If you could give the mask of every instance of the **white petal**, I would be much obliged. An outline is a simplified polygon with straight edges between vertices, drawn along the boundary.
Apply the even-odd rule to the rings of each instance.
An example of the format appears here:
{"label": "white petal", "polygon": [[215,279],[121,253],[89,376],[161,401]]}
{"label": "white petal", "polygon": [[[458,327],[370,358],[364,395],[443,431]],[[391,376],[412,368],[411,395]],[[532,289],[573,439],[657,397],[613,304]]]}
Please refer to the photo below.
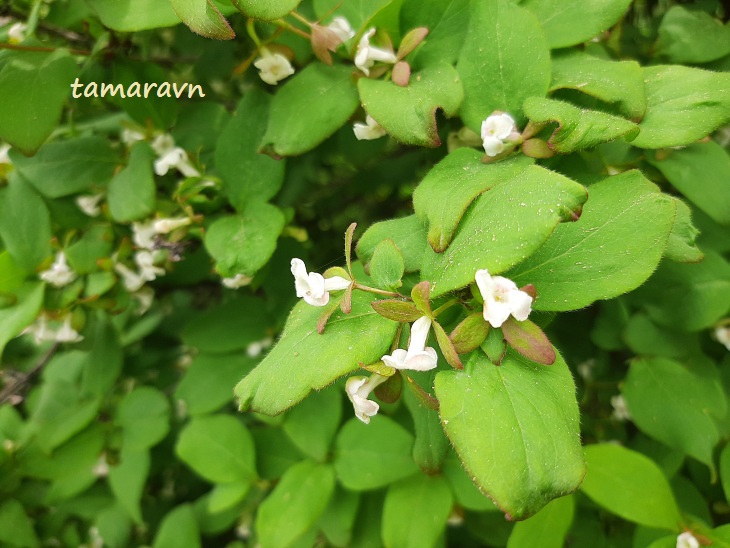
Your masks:
{"label": "white petal", "polygon": [[324,283],[324,289],[327,291],[336,291],[343,290],[348,288],[352,282],[346,279],[339,276],[334,276],[329,278],[325,278]]}
{"label": "white petal", "polygon": [[411,325],[411,329],[410,340],[408,348],[408,354],[409,356],[424,352],[426,342],[431,325],[431,320],[426,316],[422,316]]}
{"label": "white petal", "polygon": [[308,276],[308,285],[309,289],[308,293],[315,299],[320,299],[327,294],[325,287],[325,282],[324,278],[321,274],[312,272]]}
{"label": "white petal", "polygon": [[156,220],[153,224],[153,228],[156,233],[162,234],[166,234],[178,228],[191,224],[191,219],[187,217],[183,218],[165,218]]}
{"label": "white petal", "polygon": [[397,369],[405,369],[405,362],[407,354],[407,351],[403,349],[397,349],[393,351],[392,355],[385,355],[380,358],[387,366]]}
{"label": "white petal", "polygon": [[487,269],[480,269],[475,274],[475,281],[484,300],[488,298],[493,298],[495,289],[493,280]]}
{"label": "white petal", "polygon": [[353,132],[358,140],[374,140],[386,135],[386,131],[369,115],[367,115],[365,124],[358,122],[353,125]]}
{"label": "white petal", "polygon": [[386,63],[393,64],[397,63],[397,56],[391,51],[376,47],[370,46],[368,51],[368,55],[369,59]]}
{"label": "white petal", "polygon": [[532,297],[523,291],[515,290],[508,294],[508,303],[510,307],[512,315],[519,321],[523,321],[527,319],[531,311]]}
{"label": "white petal", "polygon": [[691,532],[686,531],[678,535],[676,542],[676,548],[699,548],[700,546],[699,541],[693,536]]}
{"label": "white petal", "polygon": [[483,317],[492,327],[499,328],[507,320],[510,315],[511,311],[509,304],[505,302],[500,302],[493,299],[485,299],[484,302]]}
{"label": "white petal", "polygon": [[253,64],[259,71],[260,78],[265,82],[271,85],[277,85],[277,83],[295,72],[289,60],[284,56],[278,53],[271,53],[265,48],[260,49],[261,56]]}
{"label": "white petal", "polygon": [[437,354],[434,348],[428,346],[424,351],[410,355],[406,361],[404,369],[420,371],[425,371],[433,369],[437,366]]}
{"label": "white petal", "polygon": [[308,293],[303,296],[303,299],[309,304],[313,306],[321,307],[326,305],[329,301],[330,294],[326,291],[322,296],[316,297]]}
{"label": "white petal", "polygon": [[730,326],[719,326],[715,328],[715,335],[718,341],[726,347],[730,352]]}
{"label": "white petal", "polygon": [[154,228],[154,221],[149,221],[144,223],[135,222],[132,226],[133,236],[133,240],[136,246],[145,249],[152,249],[155,245],[156,232]]}
{"label": "white petal", "polygon": [[341,16],[338,16],[332,19],[332,22],[326,27],[332,31],[344,42],[354,37],[355,33],[347,19]]}
{"label": "white petal", "polygon": [[483,147],[487,156],[494,157],[503,152],[505,147],[503,142],[499,139],[495,137],[491,136],[487,136],[483,138]]}

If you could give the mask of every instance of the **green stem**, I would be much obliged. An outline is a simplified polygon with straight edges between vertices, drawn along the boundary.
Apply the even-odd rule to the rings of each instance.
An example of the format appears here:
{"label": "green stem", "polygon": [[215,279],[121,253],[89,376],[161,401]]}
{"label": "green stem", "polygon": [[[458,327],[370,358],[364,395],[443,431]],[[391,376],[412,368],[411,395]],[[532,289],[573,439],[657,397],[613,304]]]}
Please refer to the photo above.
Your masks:
{"label": "green stem", "polygon": [[403,298],[408,298],[408,297],[396,292],[387,291],[359,284],[359,283],[355,282],[354,289],[359,289],[364,291],[373,293],[385,296]]}
{"label": "green stem", "polygon": [[434,316],[435,317],[436,317],[449,308],[454,305],[459,303],[460,301],[455,298],[448,301],[442,305],[433,312]]}
{"label": "green stem", "polygon": [[247,32],[250,37],[258,48],[262,47],[261,46],[261,42],[255,29],[255,21],[252,19],[248,19],[246,26]]}

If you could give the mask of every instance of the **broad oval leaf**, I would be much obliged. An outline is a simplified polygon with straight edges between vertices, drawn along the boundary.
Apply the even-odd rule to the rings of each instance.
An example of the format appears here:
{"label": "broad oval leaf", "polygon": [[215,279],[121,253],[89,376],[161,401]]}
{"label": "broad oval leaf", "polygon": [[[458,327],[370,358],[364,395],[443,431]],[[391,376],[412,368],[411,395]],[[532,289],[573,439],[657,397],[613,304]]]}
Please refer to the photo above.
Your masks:
{"label": "broad oval leaf", "polygon": [[449,154],[429,171],[413,193],[413,204],[418,217],[428,221],[428,241],[435,252],[443,252],[451,242],[462,216],[474,199],[504,179],[512,178],[533,161],[523,155],[494,163],[482,164],[483,152],[465,147],[456,150]]}
{"label": "broad oval leaf", "polygon": [[699,460],[712,468],[714,464],[712,456],[714,448],[721,438],[715,420],[724,417],[727,406],[719,375],[711,362],[705,366],[715,373],[715,378],[707,377],[700,372],[675,361],[663,358],[634,359],[622,388],[633,422],[646,434]]}
{"label": "broad oval leaf", "polygon": [[86,0],[104,25],[111,29],[122,32],[129,32],[166,27],[180,24],[180,19],[167,1],[151,3],[147,0],[122,0],[111,2],[104,0]]}
{"label": "broad oval leaf", "polygon": [[685,64],[706,63],[730,54],[730,26],[725,25],[718,19],[701,9],[689,9],[680,5],[673,5],[664,15],[658,29],[657,51],[672,63]]}
{"label": "broad oval leaf", "polygon": [[545,32],[551,48],[559,48],[579,44],[592,38],[617,23],[630,4],[632,0],[523,0],[522,5],[537,16]]}
{"label": "broad oval leaf", "polygon": [[682,520],[668,481],[658,466],[650,459],[639,453],[615,444],[606,443],[585,447],[585,454],[588,470],[581,489],[587,495],[596,503],[624,519],[650,527],[674,530],[678,530]]}
{"label": "broad oval leaf", "polygon": [[639,172],[634,170],[608,178],[590,187],[589,196],[580,219],[575,223],[568,223],[558,226],[551,238],[533,255],[508,274],[518,285],[533,284],[537,290],[538,297],[534,304],[534,309],[557,311],[579,309],[599,299],[609,299],[636,288],[646,280],[659,263],[674,221],[675,209],[674,202],[661,194],[658,188]]}
{"label": "broad oval leaf", "polygon": [[370,261],[377,245],[383,240],[390,239],[394,242],[403,256],[404,260],[405,272],[412,272],[421,268],[421,264],[427,247],[426,236],[426,227],[415,214],[410,216],[378,222],[369,227],[358,241],[356,248],[357,255],[366,265]]}
{"label": "broad oval leaf", "polygon": [[396,289],[402,285],[401,279],[403,275],[405,266],[403,256],[398,248],[391,239],[386,239],[377,244],[375,248],[369,264],[370,275],[377,286],[384,289]]}
{"label": "broad oval leaf", "polygon": [[573,522],[575,507],[574,496],[565,496],[553,500],[539,512],[527,520],[516,524],[509,538],[506,548],[533,548],[537,546],[541,548],[562,548],[565,544],[566,537]]}
{"label": "broad oval leaf", "polygon": [[287,81],[276,94],[272,100],[268,126],[260,145],[260,150],[279,156],[291,156],[303,154],[317,146],[347,122],[359,105],[358,95],[352,77],[352,68],[342,65],[327,66],[321,63],[312,63]]}
{"label": "broad oval leaf", "polygon": [[269,21],[281,18],[288,14],[297,7],[301,0],[268,0],[264,1],[258,0],[231,0],[234,6],[242,13],[248,17]]}
{"label": "broad oval leaf", "polygon": [[441,476],[429,476],[422,473],[393,484],[389,487],[385,497],[383,512],[382,536],[386,547],[399,548],[421,548],[435,546],[438,539],[443,533],[452,508],[453,499],[449,486]]}
{"label": "broad oval leaf", "polygon": [[467,27],[469,22],[469,0],[405,0],[400,11],[401,27],[402,32],[419,27],[426,27],[429,31],[427,40],[422,43],[414,55],[409,58],[409,63],[413,58],[418,65],[439,61],[453,64],[457,59],[463,43],[462,35],[463,29]]}
{"label": "broad oval leaf", "polygon": [[435,388],[440,404],[440,414],[444,428],[465,467],[481,490],[488,494],[507,515],[508,519],[522,520],[537,512],[553,499],[578,489],[585,472],[581,446],[578,407],[575,398],[575,386],[569,369],[559,354],[553,367],[546,368],[509,351],[500,366],[495,366],[485,354],[477,352],[462,372],[444,371],[436,376]]}
{"label": "broad oval leaf", "polygon": [[530,256],[546,240],[561,221],[577,218],[587,194],[584,187],[563,176],[538,166],[529,166],[514,177],[503,181],[476,199],[462,219],[451,245],[442,254],[437,254],[428,248],[422,270],[422,278],[432,282],[432,296],[437,296],[472,283],[477,269],[488,269],[491,275],[499,274]]}
{"label": "broad oval leaf", "polygon": [[44,284],[36,282],[31,282],[25,284],[14,293],[17,300],[14,306],[0,308],[0,358],[7,343],[22,332],[24,328],[31,324],[40,311],[43,303],[44,289]]}
{"label": "broad oval leaf", "polygon": [[347,315],[337,312],[331,317],[323,334],[318,334],[316,328],[321,308],[312,306],[302,301],[295,306],[288,319],[283,333],[277,344],[257,367],[236,386],[235,393],[239,399],[242,410],[248,409],[270,415],[276,415],[299,402],[313,389],[320,390],[338,378],[357,369],[360,363],[369,364],[379,360],[388,350],[395,334],[398,324],[377,314],[369,304],[375,296],[358,290],[352,296],[352,312]]}
{"label": "broad oval leaf", "polygon": [[230,25],[211,0],[170,0],[173,9],[183,22],[187,26],[194,32],[208,38],[227,40],[235,38],[235,34]]}
{"label": "broad oval leaf", "polygon": [[363,106],[369,115],[373,118],[395,139],[403,144],[437,147],[441,144],[436,125],[436,110],[440,108],[447,117],[455,116],[463,97],[463,90],[458,72],[448,64],[441,63],[424,69],[418,73],[412,74],[408,85],[403,87],[390,82],[365,78],[361,78],[358,83],[358,89]]}
{"label": "broad oval leaf", "polygon": [[634,123],[625,119],[598,111],[583,109],[562,101],[536,97],[532,97],[525,100],[524,108],[525,114],[532,122],[545,123],[555,122],[558,126],[553,132],[548,141],[548,145],[551,149],[561,153],[568,153],[596,146],[622,137],[630,141],[639,133],[639,127]]}
{"label": "broad oval leaf", "polygon": [[156,187],[152,170],[152,165],[154,154],[151,148],[144,142],[138,142],[132,147],[128,164],[125,168],[115,174],[109,184],[107,198],[111,215],[115,221],[124,223],[146,218],[154,211],[156,198]]}
{"label": "broad oval leaf", "polygon": [[675,65],[643,66],[647,97],[647,111],[640,125],[640,134],[632,141],[633,146],[652,149],[676,146],[688,145],[704,137],[730,120],[730,73],[722,73]]}
{"label": "broad oval leaf", "polygon": [[496,110],[508,112],[519,124],[523,121],[522,108],[525,98],[533,96],[546,96],[550,81],[550,60],[548,44],[540,24],[532,13],[507,0],[493,0],[486,2],[470,2],[470,23],[458,61],[457,68],[464,86],[464,99],[460,114],[466,125],[478,133],[482,121]]}

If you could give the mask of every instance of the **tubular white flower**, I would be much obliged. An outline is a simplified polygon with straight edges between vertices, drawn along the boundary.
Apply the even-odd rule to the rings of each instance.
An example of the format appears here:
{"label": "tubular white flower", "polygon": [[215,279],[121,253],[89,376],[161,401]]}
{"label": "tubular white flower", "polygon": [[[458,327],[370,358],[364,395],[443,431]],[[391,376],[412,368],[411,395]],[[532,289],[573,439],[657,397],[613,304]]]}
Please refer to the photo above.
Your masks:
{"label": "tubular white flower", "polygon": [[144,249],[154,249],[156,241],[155,243],[157,233],[154,227],[154,221],[148,221],[143,223],[139,222],[132,223],[133,241],[137,247]]}
{"label": "tubular white flower", "polygon": [[64,319],[62,325],[56,333],[55,336],[55,340],[58,342],[62,342],[71,343],[80,342],[84,337],[71,327],[71,315],[67,314]]}
{"label": "tubular white flower", "polygon": [[358,140],[374,140],[386,135],[386,131],[368,114],[366,117],[366,123],[358,122],[354,123],[353,130],[355,135]]}
{"label": "tubular white flower", "polygon": [[630,420],[631,416],[625,400],[622,395],[616,395],[611,397],[610,401],[613,408],[612,418],[618,421],[623,421]]}
{"label": "tubular white flower", "polygon": [[336,291],[345,289],[350,285],[350,281],[338,276],[331,277],[326,279],[321,275],[317,273],[307,273],[306,267],[303,261],[297,258],[293,258],[291,262],[291,271],[295,279],[295,285],[297,297],[303,298],[309,304],[315,306],[325,306],[329,300],[329,291]]}
{"label": "tubular white flower", "polygon": [[134,258],[140,270],[140,275],[144,281],[153,281],[157,276],[161,276],[165,274],[165,270],[162,268],[154,265],[154,256],[150,251],[144,250],[136,253]]}
{"label": "tubular white flower", "polygon": [[154,163],[154,170],[157,175],[164,176],[171,168],[175,168],[186,177],[193,177],[200,176],[200,172],[189,162],[187,154],[181,147],[174,147],[159,157]]}
{"label": "tubular white flower", "polygon": [[730,352],[730,325],[720,325],[715,328],[714,333],[718,341],[726,347]]}
{"label": "tubular white flower", "polygon": [[75,201],[78,206],[84,214],[91,217],[95,217],[99,215],[101,211],[99,205],[100,202],[104,196],[103,192],[96,195],[86,195],[78,196]]}
{"label": "tubular white flower", "polygon": [[145,279],[125,265],[121,263],[116,263],[114,266],[114,270],[122,277],[122,281],[125,289],[131,293],[136,292],[141,289],[145,282]]}
{"label": "tubular white flower", "polygon": [[145,139],[145,134],[136,130],[128,128],[123,128],[120,134],[120,138],[121,142],[128,146],[130,146],[137,142]]}
{"label": "tubular white flower", "polygon": [[290,62],[284,55],[277,53],[271,53],[267,48],[261,48],[260,51],[261,56],[255,60],[253,64],[259,71],[259,77],[265,82],[271,85],[277,85],[278,82],[295,73],[295,71]]}
{"label": "tubular white flower", "polygon": [[166,234],[178,228],[192,224],[191,223],[191,219],[187,217],[182,218],[165,218],[154,221],[153,226],[155,232],[159,234]]}
{"label": "tubular white flower", "polygon": [[253,278],[239,273],[234,276],[229,278],[222,278],[221,282],[223,286],[232,289],[236,289],[250,284]]}
{"label": "tubular white flower", "polygon": [[62,287],[69,284],[76,279],[76,273],[67,265],[65,255],[63,251],[58,253],[54,262],[49,269],[40,273],[39,276],[42,280],[47,282],[55,287]]}
{"label": "tubular white flower", "polygon": [[516,139],[520,136],[516,131],[515,121],[511,116],[505,113],[497,113],[489,116],[482,122],[481,131],[482,144],[487,155],[493,157],[504,151],[505,143]]}
{"label": "tubular white flower", "polygon": [[391,64],[397,63],[397,56],[391,51],[380,48],[370,45],[370,40],[374,35],[377,29],[371,28],[362,36],[358,44],[354,61],[357,68],[369,76],[371,67],[378,61]]}
{"label": "tubular white flower", "polygon": [[394,350],[392,355],[385,355],[381,358],[387,366],[402,370],[406,369],[420,371],[425,371],[433,369],[437,366],[437,355],[434,348],[425,346],[431,324],[430,318],[423,316],[414,322],[411,326],[411,332],[408,350],[398,349]]}
{"label": "tubular white flower", "polygon": [[693,536],[691,532],[686,531],[678,535],[676,543],[676,548],[699,548],[700,546],[699,541]]}
{"label": "tubular white flower", "polygon": [[511,315],[520,322],[526,320],[531,311],[532,297],[526,293],[518,289],[514,282],[501,276],[491,276],[486,269],[476,271],[475,280],[484,300],[483,317],[492,327],[500,327]]}
{"label": "tubular white flower", "polygon": [[332,21],[326,28],[330,30],[335,33],[342,42],[346,42],[355,36],[355,33],[351,26],[349,22],[346,18],[341,16],[336,16]]}
{"label": "tubular white flower", "polygon": [[80,342],[84,337],[71,327],[71,314],[65,316],[59,329],[55,330],[49,326],[48,318],[45,313],[41,314],[34,323],[23,330],[22,334],[29,334],[33,336],[36,344],[52,341],[70,343]]}
{"label": "tubular white flower", "polygon": [[10,44],[16,44],[25,41],[25,33],[27,29],[27,24],[20,22],[16,22],[9,28],[8,33],[8,39]]}
{"label": "tubular white flower", "polygon": [[358,376],[349,378],[346,383],[346,393],[353,406],[356,417],[364,423],[369,424],[371,417],[377,414],[380,406],[375,402],[367,399],[370,393],[379,385],[386,381],[388,378],[374,373],[370,378]]}

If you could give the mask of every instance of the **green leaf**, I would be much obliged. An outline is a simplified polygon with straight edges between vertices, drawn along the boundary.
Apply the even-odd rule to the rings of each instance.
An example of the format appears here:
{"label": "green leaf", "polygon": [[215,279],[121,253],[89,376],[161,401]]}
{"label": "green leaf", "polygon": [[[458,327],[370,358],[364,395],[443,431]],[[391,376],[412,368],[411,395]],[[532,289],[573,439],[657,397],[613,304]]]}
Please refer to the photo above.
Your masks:
{"label": "green leaf", "polygon": [[119,463],[115,466],[110,467],[108,478],[110,487],[119,503],[135,523],[142,524],[143,520],[140,503],[148,476],[150,467],[150,456],[147,450],[128,449],[125,445],[121,451],[119,457]]}
{"label": "green leaf", "polygon": [[382,415],[375,415],[367,425],[354,418],[347,422],[340,430],[337,437],[334,465],[339,481],[345,488],[357,491],[377,489],[409,476],[418,471],[412,456],[414,440],[413,435],[391,419]]}
{"label": "green leaf", "polygon": [[476,199],[462,219],[453,241],[444,253],[438,254],[428,249],[422,270],[422,278],[432,281],[432,296],[439,296],[449,291],[463,287],[474,281],[476,270],[487,268],[492,275],[499,274],[528,257],[546,240],[561,221],[577,218],[586,197],[586,190],[580,185],[561,175],[537,166],[529,166],[515,177],[504,180]]}
{"label": "green leaf", "polygon": [[91,227],[83,234],[79,240],[67,247],[65,251],[70,267],[78,274],[86,274],[98,271],[98,259],[108,259],[112,253],[113,246],[115,238],[114,232],[111,226],[107,224],[99,224]]}
{"label": "green leaf", "polygon": [[[8,251],[2,251],[0,254],[0,294],[13,292],[21,287],[26,276],[26,272],[17,265]],[[0,227],[0,236],[3,230]]]}
{"label": "green leaf", "polygon": [[409,57],[409,61],[414,57],[419,65],[426,66],[430,63],[441,61],[453,64],[457,59],[463,43],[462,37],[463,29],[467,28],[469,21],[469,0],[404,0],[400,13],[401,30],[405,31],[418,27],[425,27],[430,30],[426,40],[413,56]]}
{"label": "green leaf", "polygon": [[105,27],[122,32],[130,32],[172,26],[180,23],[180,19],[176,14],[169,2],[156,2],[151,4],[148,0],[122,0],[111,2],[104,0],[86,0],[90,5]]}
{"label": "green leaf", "polygon": [[[412,390],[404,390],[404,401],[413,419],[414,424],[415,438],[413,449],[413,459],[422,471],[428,474],[438,474],[441,470],[449,448],[449,442],[441,426],[438,413],[422,403]],[[424,380],[423,384],[429,387],[433,385],[434,372],[420,373],[411,372],[413,376]]]}
{"label": "green leaf", "polygon": [[217,483],[250,482],[256,477],[253,439],[243,424],[235,417],[228,415],[211,415],[193,418],[180,434],[175,450],[176,455],[202,477],[211,482]]}
{"label": "green leaf", "polygon": [[377,313],[385,317],[394,321],[401,322],[412,322],[420,318],[423,314],[412,302],[394,299],[380,300],[374,301],[370,304]]}
{"label": "green leaf", "polygon": [[260,478],[266,480],[277,480],[294,464],[305,457],[300,452],[285,433],[280,428],[260,427],[251,429],[251,433],[255,441],[256,453],[256,465]]}
{"label": "green leaf", "polygon": [[352,536],[360,500],[360,495],[340,488],[336,488],[328,506],[318,522],[319,527],[326,537],[329,542],[335,546],[347,546],[351,544]]}
{"label": "green leaf", "polygon": [[[455,502],[467,510],[482,512],[486,511],[493,512],[499,512],[499,510],[492,500],[480,491],[471,479],[458,457],[451,451],[445,460],[442,472],[444,477],[449,484],[453,494]],[[504,519],[500,514],[499,518]]]}
{"label": "green leaf", "polygon": [[234,398],[231,387],[254,367],[255,360],[239,352],[231,354],[213,355],[202,353],[196,356],[175,391],[175,398],[181,400],[185,403],[186,411],[191,415],[198,415],[212,412],[233,401]]}
{"label": "green leaf", "polygon": [[149,386],[141,386],[136,388],[122,399],[117,409],[116,421],[123,429],[124,446],[132,450],[145,449],[154,446],[165,437],[169,429],[169,423],[170,405],[163,393]]}
{"label": "green leaf", "polygon": [[641,454],[618,445],[607,443],[585,447],[585,454],[588,470],[581,489],[587,495],[595,502],[609,511],[625,519],[645,526],[678,531],[681,518],[673,495],[667,479],[657,465],[650,459]]}
{"label": "green leaf", "polygon": [[0,505],[0,540],[7,546],[11,547],[34,548],[40,546],[40,544],[33,527],[33,523],[27,515],[21,503],[16,500],[11,498]]}
{"label": "green leaf", "polygon": [[532,12],[539,20],[544,30],[551,48],[559,48],[579,44],[588,40],[608,29],[620,20],[632,0],[524,0],[520,3]]}
{"label": "green leaf", "polygon": [[455,115],[463,98],[463,91],[459,75],[451,65],[441,63],[424,69],[418,73],[412,74],[408,85],[403,87],[392,82],[363,78],[358,81],[358,89],[363,106],[369,115],[373,118],[395,139],[403,144],[437,147],[441,144],[436,125],[436,110],[441,109],[448,118]]}
{"label": "green leaf", "polygon": [[730,264],[714,251],[707,251],[704,260],[696,264],[683,264],[671,262],[664,262],[648,283],[637,291],[637,296],[641,299],[650,317],[658,323],[676,329],[683,329],[687,331],[697,331],[711,327],[726,314],[730,308]]}
{"label": "green leaf", "polygon": [[391,239],[395,244],[404,257],[405,271],[410,272],[420,269],[424,254],[427,248],[426,237],[426,227],[415,214],[410,216],[378,222],[369,227],[359,240],[356,247],[356,253],[363,263],[369,263],[378,244],[385,239]]}
{"label": "green leaf", "polygon": [[187,26],[194,32],[208,38],[223,40],[233,39],[235,34],[230,25],[218,10],[211,0],[170,0],[170,4],[177,15],[183,22]]}
{"label": "green leaf", "polygon": [[507,0],[494,0],[489,2],[471,2],[470,23],[458,61],[457,68],[463,82],[464,98],[460,114],[466,125],[473,130],[479,132],[481,122],[496,110],[507,111],[520,125],[524,120],[522,108],[525,99],[532,96],[543,97],[547,92],[550,81],[550,58],[548,44],[538,21],[531,13]]}
{"label": "green leaf", "polygon": [[114,176],[110,182],[107,193],[107,199],[112,217],[116,222],[125,223],[146,218],[154,211],[156,198],[156,187],[152,171],[152,162],[155,156],[152,150],[147,143],[141,141],[133,145],[131,150],[128,165]]}
{"label": "green leaf", "polygon": [[91,338],[92,346],[84,361],[81,380],[81,389],[82,393],[103,397],[109,392],[117,381],[122,370],[123,360],[122,350],[119,340],[119,336],[115,328],[109,320],[108,316],[104,314],[99,314],[93,326],[93,333]]}
{"label": "green leaf", "polygon": [[466,210],[476,197],[490,189],[501,180],[511,178],[519,173],[533,161],[522,155],[499,162],[486,164],[480,162],[484,154],[480,151],[465,147],[456,150],[448,155],[429,171],[413,193],[413,204],[417,215],[428,222],[428,241],[435,252],[442,252],[448,247]]}
{"label": "green leaf", "polygon": [[611,61],[592,56],[581,51],[567,50],[563,52],[554,52],[552,59],[552,80],[550,91],[561,89],[574,89],[610,104],[615,104],[620,111],[631,120],[638,121],[642,118],[646,109],[646,93],[640,65],[634,61]]}
{"label": "green leaf", "polygon": [[352,80],[352,68],[342,65],[329,66],[319,63],[312,63],[286,82],[272,99],[268,127],[261,141],[260,149],[277,156],[289,156],[300,155],[313,149],[347,122],[359,105],[358,95]]}
{"label": "green leaf", "polygon": [[582,109],[566,102],[546,98],[532,97],[526,100],[524,106],[525,114],[532,122],[543,123],[557,123],[557,127],[553,132],[548,141],[548,147],[560,153],[568,153],[588,148],[623,137],[630,142],[640,131],[637,125],[623,118],[597,111]]}
{"label": "green leaf", "polygon": [[[621,389],[633,421],[642,431],[669,446],[676,448],[713,468],[712,451],[721,438],[712,416],[723,417],[727,408],[727,403],[719,379],[708,378],[675,361],[663,358],[634,359]],[[714,365],[709,366],[714,372]]]}
{"label": "green leaf", "polygon": [[448,518],[451,512],[453,501],[449,486],[442,477],[418,474],[412,477],[402,480],[390,486],[386,494],[383,512],[382,534],[385,545],[390,547],[417,548],[435,546],[438,539],[444,532]]}
{"label": "green leaf", "polygon": [[386,239],[377,244],[375,248],[369,264],[370,275],[375,283],[376,286],[388,290],[396,289],[402,285],[401,279],[403,275],[405,266],[403,256],[394,242],[390,239]]}
{"label": "green leaf", "polygon": [[355,30],[362,29],[363,26],[382,9],[391,4],[392,0],[348,0],[346,3],[339,0],[313,0],[315,14],[320,18],[332,14],[345,17]]}
{"label": "green leaf", "polygon": [[646,158],[654,167],[658,168],[671,184],[700,209],[719,224],[730,225],[730,187],[727,183],[730,173],[730,156],[717,142],[712,141],[705,143],[695,143],[679,150],[662,151],[656,154],[647,154]]}
{"label": "green leaf", "polygon": [[217,262],[217,268],[222,276],[231,276],[238,273],[251,276],[266,264],[275,250],[278,237],[285,225],[284,214],[276,207],[267,203],[251,203],[244,211],[236,215],[229,215],[221,217],[211,224],[206,233],[205,240],[206,249]]}
{"label": "green leaf", "polygon": [[547,368],[509,352],[500,366],[495,366],[482,352],[476,352],[462,372],[444,371],[437,374],[435,388],[440,404],[440,414],[444,428],[459,456],[477,485],[492,498],[511,520],[523,520],[538,511],[553,499],[571,492],[578,488],[585,472],[580,441],[579,417],[573,380],[568,367],[559,355],[554,365]]}
{"label": "green leaf", "polygon": [[335,484],[335,475],[331,465],[320,464],[307,460],[294,465],[286,472],[272,492],[259,506],[255,525],[259,543],[264,548],[284,548],[296,545],[296,541],[311,528],[325,511],[334,492]]}
{"label": "green leaf", "polygon": [[537,290],[538,297],[534,304],[534,309],[561,311],[582,308],[596,300],[612,298],[636,288],[648,278],[660,260],[673,224],[675,212],[674,202],[668,199],[638,171],[630,171],[606,179],[589,187],[589,197],[578,222],[558,226],[553,235],[537,252],[508,274],[518,285],[533,284]]}
{"label": "green leaf", "polygon": [[704,63],[715,60],[730,54],[730,27],[726,25],[702,9],[688,9],[680,5],[673,5],[664,15],[658,29],[658,39],[656,45],[657,53],[666,57],[671,63],[686,64]]}
{"label": "green leaf", "polygon": [[342,395],[337,386],[330,388],[310,395],[287,414],[282,426],[284,430],[295,445],[304,453],[319,462],[325,462],[342,417]]}
{"label": "green leaf", "polygon": [[722,482],[722,486],[727,500],[730,500],[730,445],[726,445],[721,454],[719,463],[720,471],[720,475]]}
{"label": "green leaf", "polygon": [[6,62],[0,71],[0,96],[4,98],[0,104],[0,140],[4,140],[28,154],[34,153],[43,143],[59,122],[64,104],[69,94],[69,87],[78,71],[77,65],[67,51],[59,49],[52,53],[20,52],[16,51],[3,58]]}
{"label": "green leaf", "polygon": [[512,348],[528,359],[543,365],[552,365],[556,358],[555,352],[550,342],[539,326],[529,320],[517,321],[514,317],[510,317],[502,326],[502,331],[506,340]]}
{"label": "green leaf", "polygon": [[695,242],[700,232],[694,225],[691,218],[692,212],[685,202],[678,198],[674,198],[677,210],[677,212],[674,223],[667,242],[667,246],[664,252],[664,256],[671,260],[678,262],[694,263],[703,260],[704,254],[697,246]]}
{"label": "green leaf", "polygon": [[622,338],[634,353],[640,355],[659,356],[673,358],[684,358],[700,351],[697,338],[694,334],[658,326],[644,314],[640,313],[633,316],[628,322],[623,330]]}
{"label": "green leaf", "polygon": [[482,313],[476,312],[468,316],[457,325],[449,336],[457,353],[461,354],[470,352],[477,349],[485,340],[489,334],[490,326],[484,319]]}
{"label": "green leaf", "polygon": [[666,147],[688,145],[706,136],[714,130],[730,121],[730,73],[721,73],[681,66],[656,65],[643,68],[647,97],[647,111],[640,125],[640,133],[632,143],[636,147],[653,149]]}
{"label": "green leaf", "polygon": [[39,263],[51,254],[50,240],[52,236],[49,212],[43,200],[28,183],[25,179],[19,176],[12,176],[9,181],[8,187],[0,190],[0,236],[5,247],[16,265],[26,271],[33,271]]}
{"label": "green leaf", "polygon": [[182,338],[184,343],[206,353],[217,354],[245,349],[249,344],[264,338],[271,323],[269,316],[265,311],[265,304],[262,299],[248,295],[237,295],[226,302],[212,307],[201,314],[195,314],[182,330]]}
{"label": "green leaf", "polygon": [[573,521],[575,504],[573,496],[565,496],[553,500],[539,512],[530,518],[516,524],[507,544],[507,548],[532,548],[536,546],[543,548],[560,548],[564,546],[567,534]]}
{"label": "green leaf", "polygon": [[224,189],[232,205],[239,211],[245,210],[247,204],[256,201],[268,201],[277,193],[283,183],[286,164],[284,160],[276,160],[266,155],[258,153],[258,147],[266,130],[270,112],[271,96],[255,88],[246,93],[218,139],[215,154],[215,166],[222,179]]}
{"label": "green leaf", "polygon": [[269,21],[281,18],[288,14],[297,7],[301,0],[268,0],[264,2],[257,0],[232,0],[233,5],[242,13],[248,17]]}
{"label": "green leaf", "polygon": [[17,300],[14,306],[0,308],[0,357],[6,345],[9,341],[20,334],[26,327],[32,323],[40,311],[43,302],[44,290],[44,284],[34,282],[25,284],[13,293]]}
{"label": "green leaf", "polygon": [[188,504],[182,504],[166,514],[160,525],[154,540],[153,548],[199,548],[202,546],[198,527],[192,506]]}
{"label": "green leaf", "polygon": [[210,493],[208,501],[208,509],[211,514],[218,514],[234,507],[242,501],[250,490],[251,484],[247,482],[243,483],[229,483],[216,485]]}
{"label": "green leaf", "polygon": [[28,158],[15,154],[10,155],[16,168],[43,196],[50,198],[57,198],[88,190],[92,187],[105,185],[112,178],[118,159],[108,140],[100,137],[84,137],[58,142],[49,143],[42,147],[34,157]]}
{"label": "green leaf", "polygon": [[235,394],[239,398],[242,411],[248,409],[270,415],[275,415],[298,403],[313,389],[322,389],[338,378],[357,369],[360,363],[367,364],[375,362],[388,351],[398,324],[379,315],[369,306],[374,297],[362,291],[353,293],[351,314],[345,315],[337,311],[329,321],[325,332],[321,335],[316,332],[317,319],[322,310],[302,301],[294,308],[288,319],[280,340],[259,365],[235,387]]}

